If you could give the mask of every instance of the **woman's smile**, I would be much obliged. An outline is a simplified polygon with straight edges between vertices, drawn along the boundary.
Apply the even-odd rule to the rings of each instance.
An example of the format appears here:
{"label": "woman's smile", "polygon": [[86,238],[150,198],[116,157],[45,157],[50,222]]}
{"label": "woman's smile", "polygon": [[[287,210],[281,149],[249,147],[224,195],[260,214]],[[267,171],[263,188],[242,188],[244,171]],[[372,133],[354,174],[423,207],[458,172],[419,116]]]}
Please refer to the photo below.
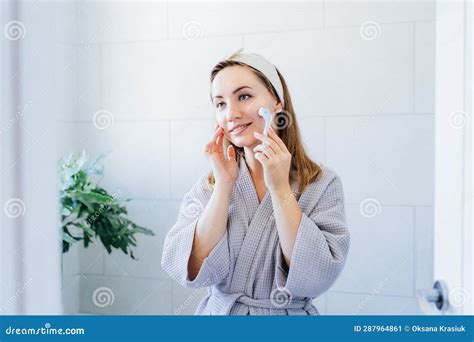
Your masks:
{"label": "woman's smile", "polygon": [[240,136],[252,123],[250,121],[250,123],[242,125],[239,125],[231,130],[230,131],[231,134],[236,136]]}

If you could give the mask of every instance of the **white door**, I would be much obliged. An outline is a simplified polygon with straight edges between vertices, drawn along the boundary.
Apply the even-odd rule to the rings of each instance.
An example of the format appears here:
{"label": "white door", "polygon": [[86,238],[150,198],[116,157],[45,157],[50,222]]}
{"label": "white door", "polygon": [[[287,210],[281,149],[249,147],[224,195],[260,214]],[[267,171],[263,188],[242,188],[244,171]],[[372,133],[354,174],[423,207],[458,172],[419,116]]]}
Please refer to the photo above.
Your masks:
{"label": "white door", "polygon": [[464,2],[438,2],[436,14],[436,74],[435,157],[434,256],[434,289],[427,289],[418,293],[420,306],[428,314],[474,315],[473,299],[474,275],[473,250],[474,244],[472,223],[473,203],[472,181],[473,177],[472,159],[473,147],[473,89],[474,69],[473,54],[474,46],[473,41],[474,7],[471,1]]}

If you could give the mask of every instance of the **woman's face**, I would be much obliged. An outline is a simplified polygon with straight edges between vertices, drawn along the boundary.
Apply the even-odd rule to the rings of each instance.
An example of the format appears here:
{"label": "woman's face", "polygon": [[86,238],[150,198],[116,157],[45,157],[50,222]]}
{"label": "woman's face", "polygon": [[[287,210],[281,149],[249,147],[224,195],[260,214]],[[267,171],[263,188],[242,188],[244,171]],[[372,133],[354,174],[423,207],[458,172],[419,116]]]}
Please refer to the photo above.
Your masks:
{"label": "woman's face", "polygon": [[[260,107],[265,107],[269,109],[274,113],[282,109],[281,105],[269,91],[260,79],[248,68],[236,65],[230,67],[226,67],[217,74],[211,85],[211,94],[218,124],[224,129],[224,133],[228,140],[238,147],[253,147],[262,142],[254,137],[254,132],[262,133],[264,129],[264,118],[258,115],[258,111]],[[249,125],[243,129],[235,129],[240,125]]]}

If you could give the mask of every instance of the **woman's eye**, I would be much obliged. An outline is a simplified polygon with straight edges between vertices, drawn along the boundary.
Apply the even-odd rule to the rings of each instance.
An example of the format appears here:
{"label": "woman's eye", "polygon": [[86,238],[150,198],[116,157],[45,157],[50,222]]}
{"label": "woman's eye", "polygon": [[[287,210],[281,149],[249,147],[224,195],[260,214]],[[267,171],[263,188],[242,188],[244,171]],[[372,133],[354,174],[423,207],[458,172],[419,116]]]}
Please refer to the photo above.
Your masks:
{"label": "woman's eye", "polygon": [[243,99],[241,98],[244,97],[248,97],[244,99],[246,99],[252,97],[248,94],[243,94],[239,96],[239,100]]}
{"label": "woman's eye", "polygon": [[226,103],[222,102],[220,102],[216,104],[216,108],[220,109],[221,108],[220,105],[224,105]]}

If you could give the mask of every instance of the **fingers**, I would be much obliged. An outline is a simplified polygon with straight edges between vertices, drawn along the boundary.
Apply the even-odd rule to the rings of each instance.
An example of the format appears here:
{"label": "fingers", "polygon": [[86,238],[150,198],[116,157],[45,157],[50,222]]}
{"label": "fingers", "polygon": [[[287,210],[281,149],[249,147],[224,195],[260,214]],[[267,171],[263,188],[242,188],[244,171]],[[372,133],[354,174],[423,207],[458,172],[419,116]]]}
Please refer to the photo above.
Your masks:
{"label": "fingers", "polygon": [[217,143],[217,141],[219,137],[222,133],[222,127],[217,124],[219,123],[216,123],[214,127],[214,129],[213,133],[210,138],[210,141],[206,145],[204,149],[205,154],[206,153],[210,153],[214,152],[214,148]]}
{"label": "fingers", "polygon": [[208,154],[212,153],[213,149],[212,145],[214,145],[214,143],[209,143],[205,145],[204,150],[205,153]]}
{"label": "fingers", "polygon": [[268,160],[269,160],[267,156],[264,154],[260,152],[256,152],[258,153],[255,153],[255,158],[264,166],[266,166]]}
{"label": "fingers", "polygon": [[275,131],[271,125],[270,126],[269,133],[269,137],[271,137],[283,151],[286,149],[286,145],[284,143]]}
{"label": "fingers", "polygon": [[276,154],[272,147],[267,145],[262,144],[258,144],[253,150],[253,152],[260,152],[262,153],[269,158],[274,157]]}
{"label": "fingers", "polygon": [[236,161],[235,156],[236,156],[234,147],[231,145],[229,145],[227,149],[228,161]]}
{"label": "fingers", "polygon": [[277,153],[283,150],[280,147],[273,138],[269,136],[265,136],[257,132],[254,132],[254,136],[258,139],[262,141],[262,144],[267,146],[271,146],[276,153]]}
{"label": "fingers", "polygon": [[219,126],[218,128],[214,130],[213,134],[211,136],[210,140],[213,142],[215,142],[217,137],[221,134],[222,129],[223,128]]}
{"label": "fingers", "polygon": [[210,140],[206,146],[205,145],[204,152],[207,154],[211,154],[215,152],[215,151],[222,152],[222,145],[224,136],[224,132],[222,127],[217,124],[216,125],[215,127],[217,127],[213,133]]}

